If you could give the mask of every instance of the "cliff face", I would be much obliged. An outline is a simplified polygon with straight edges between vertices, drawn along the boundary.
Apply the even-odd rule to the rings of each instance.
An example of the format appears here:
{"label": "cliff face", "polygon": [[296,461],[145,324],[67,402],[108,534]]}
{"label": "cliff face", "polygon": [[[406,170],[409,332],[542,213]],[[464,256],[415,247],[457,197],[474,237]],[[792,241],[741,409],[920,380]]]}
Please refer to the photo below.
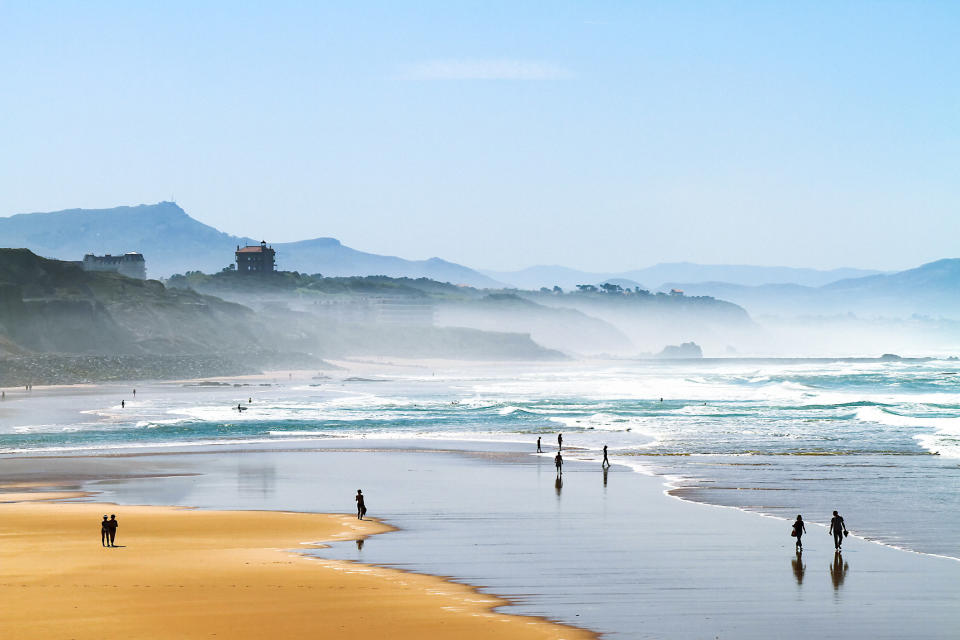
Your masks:
{"label": "cliff face", "polygon": [[168,290],[159,282],[130,279],[113,273],[85,272],[75,264],[41,258],[24,249],[0,249],[0,334],[8,344],[34,352],[85,353],[205,353],[242,348],[253,349],[261,347],[253,312],[247,308],[188,290]]}

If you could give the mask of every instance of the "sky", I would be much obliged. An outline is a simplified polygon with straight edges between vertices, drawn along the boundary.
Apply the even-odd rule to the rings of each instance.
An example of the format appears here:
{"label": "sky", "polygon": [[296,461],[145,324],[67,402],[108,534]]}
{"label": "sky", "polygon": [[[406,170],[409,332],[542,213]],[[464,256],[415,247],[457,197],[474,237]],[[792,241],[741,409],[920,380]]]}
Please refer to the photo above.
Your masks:
{"label": "sky", "polygon": [[96,208],[174,200],[195,218],[230,233],[280,242],[331,236],[356,249],[417,259],[437,256],[477,268],[508,270],[543,263],[597,271],[622,271],[666,261],[898,269],[960,254],[960,37],[960,2],[362,2],[0,2],[0,215],[81,207]]}

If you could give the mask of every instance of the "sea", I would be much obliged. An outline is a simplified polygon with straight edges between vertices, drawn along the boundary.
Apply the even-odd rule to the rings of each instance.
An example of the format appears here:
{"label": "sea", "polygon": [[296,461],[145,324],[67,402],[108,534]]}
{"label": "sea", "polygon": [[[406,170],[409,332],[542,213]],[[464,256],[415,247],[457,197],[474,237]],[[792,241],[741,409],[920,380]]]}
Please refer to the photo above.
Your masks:
{"label": "sea", "polygon": [[[481,450],[496,443],[523,443],[533,455],[553,458],[562,432],[565,458],[599,464],[606,444],[612,465],[662,479],[663,490],[677,499],[730,507],[791,521],[800,513],[809,522],[826,522],[837,509],[857,536],[908,551],[960,559],[960,428],[960,362],[953,360],[723,360],[695,361],[595,361],[540,365],[393,365],[387,374],[324,371],[304,379],[283,376],[232,382],[142,384],[134,397],[131,384],[8,392],[0,408],[0,456],[79,455],[222,445],[269,445],[315,441],[417,442],[427,447],[453,441]],[[541,438],[543,453],[536,454],[536,439]],[[29,392],[29,404],[19,402]]]}

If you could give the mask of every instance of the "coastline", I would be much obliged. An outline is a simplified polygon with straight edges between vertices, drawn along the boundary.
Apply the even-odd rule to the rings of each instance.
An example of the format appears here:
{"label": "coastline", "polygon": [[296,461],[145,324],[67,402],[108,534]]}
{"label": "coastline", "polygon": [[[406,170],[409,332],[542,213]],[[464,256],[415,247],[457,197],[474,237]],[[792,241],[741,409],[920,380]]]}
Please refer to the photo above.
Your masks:
{"label": "coastline", "polygon": [[[420,638],[441,629],[452,637],[556,638],[595,639],[594,633],[548,621],[494,612],[508,601],[442,578],[343,561],[313,558],[302,553],[338,541],[359,541],[394,529],[376,520],[359,521],[351,515],[248,511],[210,511],[161,506],[120,506],[98,502],[52,502],[56,497],[78,497],[74,494],[20,491],[0,493],[0,534],[6,542],[0,550],[0,597],[6,605],[0,610],[0,633],[19,638],[100,638],[105,632],[139,638],[196,638],[222,635],[239,640],[279,635],[296,638],[330,634],[360,637]],[[117,549],[97,546],[96,531],[100,513],[114,511],[121,513]]]}
{"label": "coastline", "polygon": [[[296,547],[309,563],[332,561],[367,576],[392,575],[405,584],[423,584],[430,597],[462,588],[470,607],[478,602],[525,622],[553,621],[607,638],[768,638],[798,623],[822,637],[944,638],[960,623],[956,606],[957,564],[851,538],[841,557],[833,555],[829,538],[816,526],[805,539],[804,557],[795,556],[783,521],[731,508],[711,509],[665,495],[661,478],[644,476],[619,465],[602,475],[595,464],[569,459],[562,484],[555,483],[552,461],[506,445],[480,451],[460,442],[441,449],[416,448],[407,442],[383,448],[328,442],[318,448],[234,449],[222,447],[126,455],[29,458],[21,456],[4,458],[4,476],[40,489],[43,477],[51,477],[48,490],[77,490],[95,494],[71,503],[46,502],[47,508],[86,508],[82,547],[100,553],[89,530],[104,511],[83,499],[114,504],[126,536],[137,504],[169,504],[199,508],[172,512],[188,514],[275,514],[274,508],[306,515],[343,510],[361,485],[373,514],[398,528],[389,535],[371,537],[360,549],[351,535],[322,549],[300,545],[321,535],[301,535],[282,546],[273,541],[260,542],[273,553]],[[373,584],[359,593],[372,611],[380,611],[386,592]],[[444,630],[430,617],[419,634]],[[910,624],[917,618],[926,621],[922,631]]]}

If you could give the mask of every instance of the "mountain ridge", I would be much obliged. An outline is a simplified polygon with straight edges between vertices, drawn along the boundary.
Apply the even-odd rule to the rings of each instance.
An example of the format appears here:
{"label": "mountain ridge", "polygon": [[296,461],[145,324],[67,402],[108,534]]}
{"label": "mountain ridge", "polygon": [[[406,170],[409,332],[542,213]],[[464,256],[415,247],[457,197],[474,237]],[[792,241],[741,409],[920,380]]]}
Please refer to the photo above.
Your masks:
{"label": "mountain ridge", "polygon": [[[217,271],[231,263],[236,245],[256,244],[264,240],[229,234],[197,220],[175,203],[165,201],[150,205],[145,204],[104,209],[69,209],[52,212],[21,213],[0,219],[0,236],[4,245],[13,248],[27,247],[38,254],[61,260],[80,260],[85,253],[112,254],[136,251],[144,254],[150,277],[165,276],[190,270]],[[345,246],[336,238],[322,237],[287,243],[271,243],[277,251],[278,266],[283,269],[337,276],[360,275],[385,275],[395,277],[428,277],[438,280],[484,287],[498,287],[500,283],[468,267],[437,258],[413,260],[364,252]]]}

